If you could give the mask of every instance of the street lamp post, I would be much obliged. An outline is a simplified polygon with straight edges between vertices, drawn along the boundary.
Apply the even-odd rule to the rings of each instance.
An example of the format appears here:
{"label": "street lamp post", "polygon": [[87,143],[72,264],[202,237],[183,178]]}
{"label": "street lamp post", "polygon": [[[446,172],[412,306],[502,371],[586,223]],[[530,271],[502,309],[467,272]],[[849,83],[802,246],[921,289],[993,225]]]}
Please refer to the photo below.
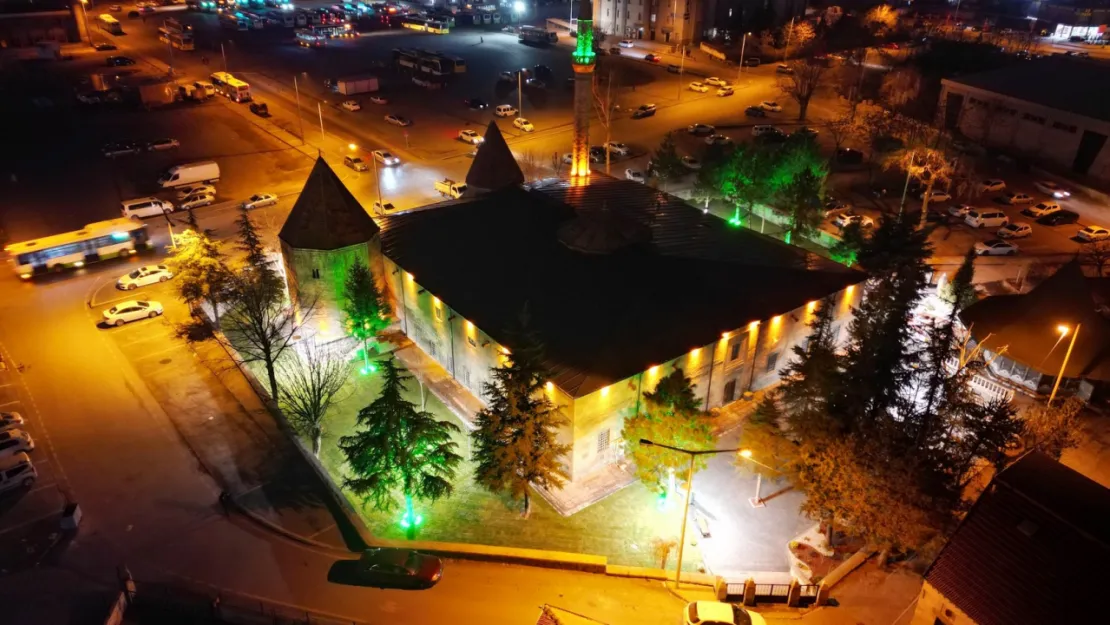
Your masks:
{"label": "street lamp post", "polygon": [[[382,198],[379,172],[377,160],[371,152],[370,157],[374,171],[374,179],[377,198],[377,206],[375,212],[380,215],[384,215],[384,203]],[[349,143],[348,148],[352,151],[357,151],[358,147],[355,143]]]}
{"label": "street lamp post", "polygon": [[744,57],[746,45],[746,38],[751,33],[745,32],[742,39],[742,44],[740,57],[740,61],[738,70],[737,81],[739,82],[742,72],[744,64]]}
{"label": "street lamp post", "polygon": [[91,31],[89,28],[87,16],[87,9],[89,0],[81,0],[81,4],[83,20],[87,38],[90,46],[94,46],[91,35]]}
{"label": "street lamp post", "polygon": [[[1077,324],[1074,331],[1063,361],[1057,376],[1046,406],[1051,406],[1056,394],[1068,362],[1082,324]],[[1066,325],[1060,324],[1057,328],[1063,338],[1071,329]]]}
{"label": "street lamp post", "polygon": [[[755,492],[755,496],[748,500],[750,504],[753,508],[765,507],[765,504],[761,497],[761,473],[756,473],[757,480]],[[752,452],[747,449],[741,449],[738,455],[742,458],[767,469],[778,472],[777,470],[752,458]]]}
{"label": "street lamp post", "polygon": [[694,470],[694,460],[696,456],[742,452],[740,448],[734,449],[689,450],[658,443],[647,439],[639,439],[640,445],[658,447],[685,454],[689,457],[685,503],[683,509],[675,577],[675,588],[679,588],[685,540],[686,529],[691,499]]}

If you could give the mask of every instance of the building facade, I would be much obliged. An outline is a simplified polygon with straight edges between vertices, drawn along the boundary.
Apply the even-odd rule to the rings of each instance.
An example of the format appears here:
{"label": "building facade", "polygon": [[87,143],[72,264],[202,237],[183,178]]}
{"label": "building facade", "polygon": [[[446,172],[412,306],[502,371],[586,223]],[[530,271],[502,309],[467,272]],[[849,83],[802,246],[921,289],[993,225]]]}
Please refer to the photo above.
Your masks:
{"label": "building facade", "polygon": [[[1102,86],[1110,77],[1110,69],[1095,61],[1049,58],[1011,66],[990,72],[942,80],[940,107],[946,127],[958,131],[973,140],[1081,175],[1087,175],[1102,181],[1110,181],[1110,150],[1106,146],[1110,131],[1110,106],[1101,94]],[[1044,88],[1046,84],[1055,85],[1050,89]]]}
{"label": "building facade", "polygon": [[6,0],[0,3],[0,49],[30,47],[42,42],[63,43],[71,43],[79,40],[78,14],[81,10],[80,3],[61,0]]}

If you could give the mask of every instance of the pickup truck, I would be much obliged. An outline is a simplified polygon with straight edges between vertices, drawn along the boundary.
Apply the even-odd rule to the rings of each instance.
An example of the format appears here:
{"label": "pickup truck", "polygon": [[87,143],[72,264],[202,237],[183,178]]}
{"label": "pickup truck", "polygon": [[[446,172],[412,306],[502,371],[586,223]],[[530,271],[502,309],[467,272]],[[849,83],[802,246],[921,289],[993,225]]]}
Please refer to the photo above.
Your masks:
{"label": "pickup truck", "polygon": [[444,180],[435,182],[435,190],[445,197],[450,197],[454,199],[458,199],[467,191],[467,185],[464,183],[456,183],[455,181],[445,178]]}

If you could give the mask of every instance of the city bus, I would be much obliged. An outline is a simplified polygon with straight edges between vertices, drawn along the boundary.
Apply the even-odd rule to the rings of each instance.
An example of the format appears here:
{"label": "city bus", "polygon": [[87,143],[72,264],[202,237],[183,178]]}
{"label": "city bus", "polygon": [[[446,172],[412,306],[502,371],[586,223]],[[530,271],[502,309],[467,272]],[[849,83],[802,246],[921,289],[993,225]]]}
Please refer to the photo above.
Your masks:
{"label": "city bus", "polygon": [[175,18],[169,18],[164,20],[163,27],[165,30],[171,33],[177,33],[190,32],[194,29],[192,26],[187,24],[183,25],[180,21]]}
{"label": "city bus", "polygon": [[219,19],[221,27],[229,30],[246,31],[250,30],[250,22],[235,12],[225,12],[220,14]]}
{"label": "city bus", "polygon": [[174,32],[168,31],[164,28],[159,28],[159,39],[164,43],[170,44],[173,48],[184,51],[191,51],[195,50],[195,45],[193,35],[189,32]]}
{"label": "city bus", "polygon": [[210,81],[214,86],[217,93],[223,95],[236,102],[241,103],[250,101],[251,97],[250,84],[236,78],[231,74],[227,72],[216,72],[210,75]]}
{"label": "city bus", "polygon": [[12,244],[5,246],[16,274],[25,279],[31,279],[34,275],[71,268],[78,268],[97,261],[134,254],[141,248],[149,249],[151,245],[146,225],[141,221],[125,218],[118,218],[89,224],[80,230]]}
{"label": "city bus", "polygon": [[465,60],[457,56],[442,54],[436,54],[441,59],[442,63],[454,73],[466,73],[467,69]]}
{"label": "city bus", "polygon": [[545,46],[557,43],[558,39],[557,33],[533,26],[529,26],[525,25],[520,27],[520,31],[518,37],[519,42],[524,44]]}
{"label": "city bus", "polygon": [[298,44],[304,47],[321,47],[326,45],[327,37],[321,34],[316,33],[309,29],[297,29],[295,32],[295,37]]}
{"label": "city bus", "polygon": [[431,20],[427,20],[420,18],[406,17],[401,20],[402,26],[408,29],[436,34],[447,34],[451,31],[445,23]]}
{"label": "city bus", "polygon": [[97,19],[98,26],[100,30],[115,35],[123,35],[122,25],[113,16],[106,14],[100,14]]}

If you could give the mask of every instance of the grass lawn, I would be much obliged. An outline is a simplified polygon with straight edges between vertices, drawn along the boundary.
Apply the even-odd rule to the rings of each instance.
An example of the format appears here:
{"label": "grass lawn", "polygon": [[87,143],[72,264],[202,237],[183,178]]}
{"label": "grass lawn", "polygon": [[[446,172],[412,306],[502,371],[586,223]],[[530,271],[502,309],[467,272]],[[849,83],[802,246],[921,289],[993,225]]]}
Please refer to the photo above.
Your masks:
{"label": "grass lawn", "polygon": [[[456,437],[458,452],[466,458],[459,471],[453,496],[434,503],[417,502],[417,511],[425,518],[416,539],[552,550],[604,555],[614,564],[638,566],[660,566],[653,552],[652,542],[654,538],[677,539],[681,519],[674,505],[662,511],[658,498],[641,484],[636,483],[569,517],[560,516],[543,498],[533,492],[533,509],[529,520],[520,518],[520,504],[489,493],[473,482],[474,465],[469,461],[470,448],[466,430],[455,415],[429,392],[426,409],[439,419],[459,425],[462,430]],[[357,412],[373,401],[380,393],[381,377],[359,376],[356,371],[350,396],[332,410],[327,423],[321,454],[322,461],[337,483],[341,483],[347,466],[337,443],[339,438],[355,431]],[[371,533],[384,538],[404,540],[405,534],[399,523],[401,509],[385,514],[364,505],[357,496],[348,493],[348,498],[361,513]],[[688,548],[684,556],[684,570],[696,571],[702,559],[696,548]],[[420,406],[419,385],[414,378],[409,384],[407,398]],[[673,566],[675,555],[673,549],[667,565]],[[689,525],[688,536],[697,531]],[[352,365],[356,370],[361,362]]]}

